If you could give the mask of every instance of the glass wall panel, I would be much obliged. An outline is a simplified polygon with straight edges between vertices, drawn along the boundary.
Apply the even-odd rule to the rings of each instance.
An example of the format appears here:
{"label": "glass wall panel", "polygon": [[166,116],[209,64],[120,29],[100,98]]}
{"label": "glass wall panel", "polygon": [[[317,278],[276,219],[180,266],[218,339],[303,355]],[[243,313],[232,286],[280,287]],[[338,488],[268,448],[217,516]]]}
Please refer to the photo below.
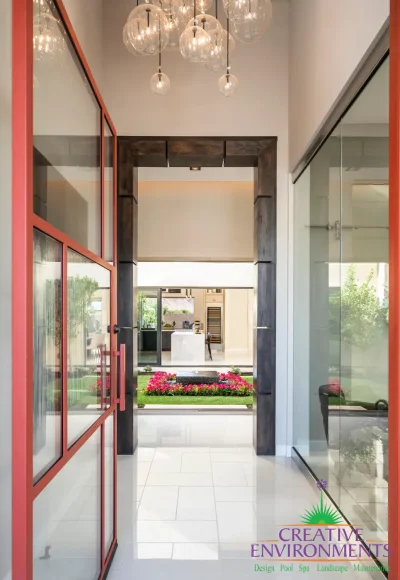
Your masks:
{"label": "glass wall panel", "polygon": [[100,430],[99,428],[33,502],[33,528],[34,580],[97,580],[100,573],[100,522],[101,518],[100,467],[101,460],[100,445]]}
{"label": "glass wall panel", "polygon": [[328,482],[328,490],[350,522],[362,528],[376,556],[384,563],[382,543],[387,540],[388,526],[388,273],[388,60],[387,58],[327,141],[295,184],[294,218],[294,446],[317,476]]}
{"label": "glass wall panel", "polygon": [[105,503],[105,557],[107,556],[114,538],[114,415],[112,415],[105,421]]}
{"label": "glass wall panel", "polygon": [[34,369],[33,386],[34,390],[33,403],[33,476],[35,481],[61,457],[61,440],[62,385],[61,368],[62,312],[61,269],[62,247],[59,242],[39,231],[34,229],[33,256],[33,311]]}
{"label": "glass wall panel", "polygon": [[111,388],[110,371],[110,336],[108,329],[110,322],[110,272],[104,268],[72,250],[68,248],[68,297],[67,301],[68,317],[68,439],[69,446],[84,433],[110,405]]}
{"label": "glass wall panel", "polygon": [[113,224],[114,215],[114,137],[106,121],[104,122],[104,137],[105,153],[104,157],[105,161],[104,174],[104,202],[105,206],[104,210],[105,224],[105,252],[104,259],[112,263],[114,258],[113,251],[113,245],[114,223]]}
{"label": "glass wall panel", "polygon": [[295,217],[294,232],[294,321],[294,364],[295,374],[294,409],[294,432],[295,446],[317,474],[328,482],[330,494],[337,497],[338,491],[335,478],[330,469],[330,450],[338,440],[338,426],[328,421],[328,386],[339,373],[340,365],[340,311],[333,313],[329,309],[335,287],[340,283],[340,241],[336,232],[340,221],[340,156],[341,152],[340,133],[336,131],[328,140],[295,185],[294,213]]}
{"label": "glass wall panel", "polygon": [[100,108],[54,4],[52,0],[34,1],[34,194],[34,210],[36,214],[99,256],[101,249],[100,132]]}
{"label": "glass wall panel", "polygon": [[[341,282],[340,286],[341,350],[340,382],[342,390],[340,418],[339,458],[335,467],[341,488],[339,505],[352,521],[364,524],[370,540],[386,540],[388,529],[388,305],[388,206],[389,198],[388,177],[389,147],[388,138],[388,59],[341,121],[342,153]],[[374,548],[377,556],[381,558],[382,550]]]}

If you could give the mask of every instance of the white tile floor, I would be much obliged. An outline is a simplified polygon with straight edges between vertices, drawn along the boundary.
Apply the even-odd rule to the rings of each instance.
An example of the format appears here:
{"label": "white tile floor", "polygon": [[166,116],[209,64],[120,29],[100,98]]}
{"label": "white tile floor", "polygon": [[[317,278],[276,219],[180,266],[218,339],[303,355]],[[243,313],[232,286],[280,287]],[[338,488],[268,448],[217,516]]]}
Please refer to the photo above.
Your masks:
{"label": "white tile floor", "polygon": [[[166,417],[159,416],[139,417],[139,447],[134,457],[119,457],[118,522],[119,546],[108,576],[110,580],[177,580],[190,578],[190,580],[246,580],[254,577],[254,560],[250,560],[250,545],[253,541],[275,538],[281,524],[300,522],[300,516],[320,498],[316,487],[307,480],[290,458],[256,457],[251,446],[252,428],[252,416],[180,416]],[[292,580],[303,577],[310,579],[321,577],[321,572],[311,571],[305,575],[297,572],[279,572],[276,564],[276,572],[268,574],[268,578]],[[368,574],[347,572],[346,580],[371,578]],[[325,572],[322,577],[327,580],[339,577],[337,572]]]}

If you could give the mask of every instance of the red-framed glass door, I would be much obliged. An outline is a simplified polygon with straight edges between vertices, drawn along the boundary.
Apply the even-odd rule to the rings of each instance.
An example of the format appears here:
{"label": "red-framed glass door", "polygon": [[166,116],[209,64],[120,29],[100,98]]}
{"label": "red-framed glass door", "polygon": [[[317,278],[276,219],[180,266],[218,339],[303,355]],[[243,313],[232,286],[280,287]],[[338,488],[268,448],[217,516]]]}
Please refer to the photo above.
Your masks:
{"label": "red-framed glass door", "polygon": [[[117,322],[116,261],[116,132],[78,42],[61,0],[13,0],[13,338],[13,580],[68,578],[104,578],[117,544],[116,494],[117,479],[116,444],[118,403],[124,404],[124,347],[118,351],[114,326]],[[117,387],[118,364],[121,389]]]}

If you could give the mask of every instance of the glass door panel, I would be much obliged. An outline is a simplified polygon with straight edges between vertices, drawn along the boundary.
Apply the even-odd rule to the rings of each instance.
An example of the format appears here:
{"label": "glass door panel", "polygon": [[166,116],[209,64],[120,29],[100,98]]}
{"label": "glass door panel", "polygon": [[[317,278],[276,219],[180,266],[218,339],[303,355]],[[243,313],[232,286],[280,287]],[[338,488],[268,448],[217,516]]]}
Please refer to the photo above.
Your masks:
{"label": "glass door panel", "polygon": [[61,457],[62,449],[62,425],[61,421],[62,403],[61,345],[62,341],[62,308],[61,275],[62,244],[40,231],[34,229],[33,254],[33,327],[34,359],[33,396],[33,477],[35,482]]}
{"label": "glass door panel", "polygon": [[47,486],[35,500],[33,507],[33,580],[95,580],[99,578],[101,562],[100,552],[101,510],[101,446],[100,429],[98,429]]}
{"label": "glass door panel", "polygon": [[104,427],[105,431],[105,455],[105,484],[104,482],[105,496],[105,549],[104,553],[106,557],[112,545],[114,537],[114,455],[114,446],[115,442],[114,433],[114,416],[112,415],[106,419]]}
{"label": "glass door panel", "polygon": [[67,340],[68,388],[68,445],[73,444],[87,430],[110,405],[111,387],[110,356],[110,336],[108,329],[110,322],[110,271],[69,248],[67,265],[68,283],[67,315],[68,321]]}

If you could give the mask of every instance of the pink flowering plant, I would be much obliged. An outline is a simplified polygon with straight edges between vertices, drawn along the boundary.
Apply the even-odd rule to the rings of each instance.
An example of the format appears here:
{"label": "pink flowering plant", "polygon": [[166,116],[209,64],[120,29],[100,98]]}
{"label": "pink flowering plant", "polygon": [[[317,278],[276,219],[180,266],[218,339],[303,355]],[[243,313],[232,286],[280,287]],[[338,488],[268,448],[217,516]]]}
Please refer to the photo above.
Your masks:
{"label": "pink flowering plant", "polygon": [[[90,393],[99,397],[102,393],[103,380],[100,377],[96,382],[96,383],[89,386],[89,391]],[[106,389],[105,395],[108,396],[110,395],[111,387],[110,375],[107,375],[106,378],[105,390]]]}
{"label": "pink flowering plant", "polygon": [[176,395],[197,396],[247,396],[253,394],[253,386],[241,377],[232,373],[219,373],[219,383],[207,384],[181,385],[176,383],[176,375],[158,371],[150,379],[146,387],[142,392],[147,395],[161,395],[172,396]]}

